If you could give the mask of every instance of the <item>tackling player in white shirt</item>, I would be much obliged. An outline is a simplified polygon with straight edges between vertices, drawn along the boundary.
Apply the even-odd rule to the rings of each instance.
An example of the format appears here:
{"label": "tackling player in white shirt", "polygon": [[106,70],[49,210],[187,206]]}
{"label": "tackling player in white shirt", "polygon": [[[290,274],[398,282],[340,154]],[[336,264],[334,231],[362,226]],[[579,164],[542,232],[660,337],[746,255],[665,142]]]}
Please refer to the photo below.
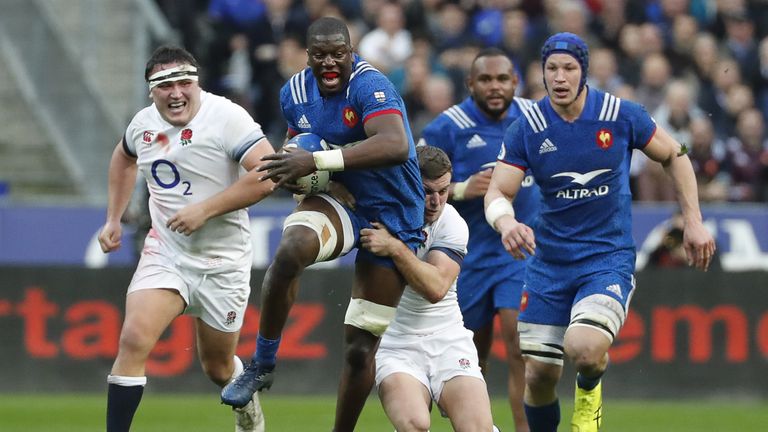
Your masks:
{"label": "tackling player in white shirt", "polygon": [[[250,291],[251,243],[247,208],[270,194],[274,183],[260,181],[261,174],[257,172],[262,156],[273,153],[273,148],[259,126],[243,108],[222,97],[202,91],[198,83],[198,64],[192,55],[180,48],[164,46],[157,49],[147,63],[145,74],[153,104],[137,113],[113,152],[109,173],[109,195],[106,222],[98,236],[102,251],[109,252],[119,249],[122,232],[120,220],[129,202],[138,170],[145,177],[148,188],[152,228],[147,236],[138,266],[127,292],[125,316],[116,360],[108,377],[107,432],[128,431],[146,385],[145,364],[151,350],[173,320],[182,313],[195,316],[199,359],[206,374],[218,386],[223,386],[243,370],[242,362],[234,355]],[[253,402],[236,411],[237,431],[264,431],[264,418],[255,395]]]}
{"label": "tackling player in white shirt", "polygon": [[426,194],[424,223],[425,241],[415,255],[406,245],[391,235],[380,223],[373,223],[374,229],[361,229],[360,240],[363,248],[377,255],[390,257],[408,283],[396,311],[395,317],[383,336],[376,357],[376,381],[381,402],[388,417],[398,431],[427,431],[430,426],[430,409],[433,399],[448,417],[455,431],[494,431],[487,388],[480,369],[472,332],[464,327],[456,292],[456,282],[468,240],[468,226],[452,206],[446,203],[451,179],[451,162],[443,151],[436,147],[420,146],[417,150],[423,184]]}

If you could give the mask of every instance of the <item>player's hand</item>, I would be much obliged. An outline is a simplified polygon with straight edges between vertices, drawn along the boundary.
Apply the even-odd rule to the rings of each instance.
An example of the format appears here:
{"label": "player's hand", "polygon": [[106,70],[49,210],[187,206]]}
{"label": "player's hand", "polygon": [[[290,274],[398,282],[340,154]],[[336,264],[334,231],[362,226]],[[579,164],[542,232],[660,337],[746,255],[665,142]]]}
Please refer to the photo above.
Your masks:
{"label": "player's hand", "polygon": [[98,239],[101,249],[104,253],[108,253],[118,249],[121,247],[122,227],[119,222],[106,222],[98,236]]}
{"label": "player's hand", "polygon": [[260,179],[263,181],[270,179],[276,183],[274,188],[283,187],[294,193],[302,191],[295,184],[295,180],[306,175],[310,174],[316,170],[314,159],[312,153],[302,149],[292,148],[283,151],[263,156],[261,160],[267,162],[259,167],[258,171],[267,173]]}
{"label": "player's hand", "polygon": [[510,215],[500,217],[496,222],[496,226],[501,234],[501,241],[505,248],[514,258],[522,260],[526,258],[526,254],[531,255],[535,255],[535,237],[532,229],[526,225],[517,221]]}
{"label": "player's hand", "polygon": [[488,168],[471,176],[464,194],[464,199],[471,199],[483,197],[487,191],[489,186],[493,171],[493,168]]}
{"label": "player's hand", "polygon": [[365,228],[360,231],[360,242],[362,247],[372,253],[379,256],[391,256],[394,252],[399,241],[390,234],[384,225],[377,222],[372,222],[371,224],[373,228]]}
{"label": "player's hand", "polygon": [[343,205],[353,210],[355,209],[356,200],[349,190],[345,186],[339,182],[335,181],[330,181],[328,184],[328,194],[330,195],[338,201]]}
{"label": "player's hand", "polygon": [[167,220],[166,226],[172,231],[180,233],[188,236],[203,226],[207,220],[207,216],[201,204],[199,203],[187,205]]}
{"label": "player's hand", "polygon": [[712,236],[700,221],[692,223],[686,223],[683,233],[683,245],[686,252],[687,260],[689,266],[693,266],[703,271],[707,271],[716,250],[715,242]]}

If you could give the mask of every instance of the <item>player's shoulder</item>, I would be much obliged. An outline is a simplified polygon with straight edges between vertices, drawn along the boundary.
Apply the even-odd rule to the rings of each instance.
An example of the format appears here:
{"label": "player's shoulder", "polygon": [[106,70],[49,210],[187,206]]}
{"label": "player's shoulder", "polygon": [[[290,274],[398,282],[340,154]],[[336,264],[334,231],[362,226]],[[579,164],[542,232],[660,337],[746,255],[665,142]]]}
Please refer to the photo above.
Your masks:
{"label": "player's shoulder", "polygon": [[381,72],[369,63],[358,57],[353,66],[352,72],[349,79],[349,83],[347,89],[347,96],[353,93],[361,91],[365,91],[373,87],[377,88],[388,87],[394,88],[390,80]]}
{"label": "player's shoulder", "polygon": [[442,235],[447,237],[468,238],[469,232],[468,224],[466,222],[456,209],[450,203],[446,203],[439,219],[439,225],[438,229]]}
{"label": "player's shoulder", "polygon": [[613,122],[621,120],[632,120],[645,111],[645,108],[640,104],[631,100],[623,99],[613,94],[596,89],[589,88],[590,96],[594,98],[595,114],[598,121],[604,121]]}
{"label": "player's shoulder", "polygon": [[468,98],[461,103],[453,105],[442,112],[433,120],[434,126],[441,129],[462,130],[476,127],[478,124],[473,117],[473,113],[468,104],[473,102]]}
{"label": "player's shoulder", "polygon": [[311,72],[310,68],[306,68],[291,76],[282,87],[280,93],[280,100],[283,105],[289,104],[298,105],[307,103],[313,93],[310,90],[314,82],[314,77]]}
{"label": "player's shoulder", "polygon": [[547,112],[544,104],[548,103],[546,97],[537,101],[521,98],[515,98],[515,102],[520,111],[520,115],[517,120],[510,125],[511,130],[516,124],[518,129],[522,132],[542,133],[549,127],[550,122],[545,114]]}

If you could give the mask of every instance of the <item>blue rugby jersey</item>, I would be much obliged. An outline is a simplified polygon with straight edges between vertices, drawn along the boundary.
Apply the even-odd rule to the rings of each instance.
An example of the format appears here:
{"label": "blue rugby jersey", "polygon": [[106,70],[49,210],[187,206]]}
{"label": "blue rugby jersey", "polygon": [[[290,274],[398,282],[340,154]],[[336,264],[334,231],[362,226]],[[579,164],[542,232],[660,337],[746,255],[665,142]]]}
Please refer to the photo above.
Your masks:
{"label": "blue rugby jersey", "polygon": [[297,133],[310,132],[320,136],[335,148],[349,146],[367,138],[363,125],[368,119],[385,114],[397,114],[402,116],[409,143],[409,159],[404,164],[388,167],[361,170],[351,169],[333,173],[332,180],[341,182],[356,198],[356,212],[371,222],[376,221],[381,222],[394,234],[409,231],[420,232],[423,223],[424,207],[424,193],[413,141],[403,101],[389,80],[372,66],[355,55],[350,80],[345,90],[325,98],[321,95],[311,69],[307,68],[291,77],[281,90],[280,97],[282,111],[290,129]]}
{"label": "blue rugby jersey", "polygon": [[[446,110],[433,120],[422,132],[422,141],[426,144],[443,149],[452,161],[453,169],[453,182],[461,182],[466,180],[472,175],[484,169],[483,165],[496,162],[505,132],[512,122],[523,114],[521,110],[533,104],[530,100],[516,97],[510,106],[505,117],[497,121],[489,118],[481,112],[471,97]],[[484,215],[483,198],[478,198],[453,202],[453,205],[469,225],[470,231],[468,246],[468,254],[463,263],[462,268],[483,268],[505,265],[524,267],[525,262],[516,260],[504,249],[498,233],[488,225]],[[517,219],[530,226],[538,212],[540,199],[538,188],[528,174],[514,202],[514,206]]]}
{"label": "blue rugby jersey", "polygon": [[555,112],[547,98],[531,105],[507,131],[499,160],[522,169],[529,169],[541,189],[542,207],[535,233],[537,245],[536,260],[552,263],[563,264],[594,258],[601,259],[611,256],[629,256],[634,261],[635,250],[631,232],[631,194],[629,184],[629,168],[632,150],[644,148],[656,132],[655,122],[641,105],[618,98],[610,94],[588,87],[585,105],[580,117],[573,122],[566,122]]}

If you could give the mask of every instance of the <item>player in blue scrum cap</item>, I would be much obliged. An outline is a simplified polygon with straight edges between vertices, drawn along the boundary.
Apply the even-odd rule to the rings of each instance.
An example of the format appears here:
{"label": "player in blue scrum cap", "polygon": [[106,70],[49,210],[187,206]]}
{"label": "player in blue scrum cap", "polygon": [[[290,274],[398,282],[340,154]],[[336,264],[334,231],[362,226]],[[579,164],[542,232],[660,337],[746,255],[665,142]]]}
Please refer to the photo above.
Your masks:
{"label": "player in blue scrum cap", "polygon": [[[589,59],[587,46],[576,34],[560,33],[548,38],[542,49],[542,64],[547,97],[530,106],[506,131],[500,155],[485,197],[485,213],[488,223],[498,231],[507,250],[516,258],[529,260],[519,318],[520,347],[526,362],[525,410],[531,432],[555,432],[561,418],[556,390],[566,356],[576,366],[577,382],[571,431],[598,431],[602,421],[601,379],[608,365],[608,351],[625,320],[634,289],[635,246],[631,234],[631,194],[629,186],[629,168],[632,151],[638,149],[663,166],[674,182],[685,223],[684,242],[689,264],[703,270],[708,268],[715,250],[714,240],[702,223],[695,176],[683,146],[657,125],[642,106],[585,85]],[[542,193],[542,210],[532,229],[517,220],[511,203],[520,189],[526,170],[530,170]]]}

